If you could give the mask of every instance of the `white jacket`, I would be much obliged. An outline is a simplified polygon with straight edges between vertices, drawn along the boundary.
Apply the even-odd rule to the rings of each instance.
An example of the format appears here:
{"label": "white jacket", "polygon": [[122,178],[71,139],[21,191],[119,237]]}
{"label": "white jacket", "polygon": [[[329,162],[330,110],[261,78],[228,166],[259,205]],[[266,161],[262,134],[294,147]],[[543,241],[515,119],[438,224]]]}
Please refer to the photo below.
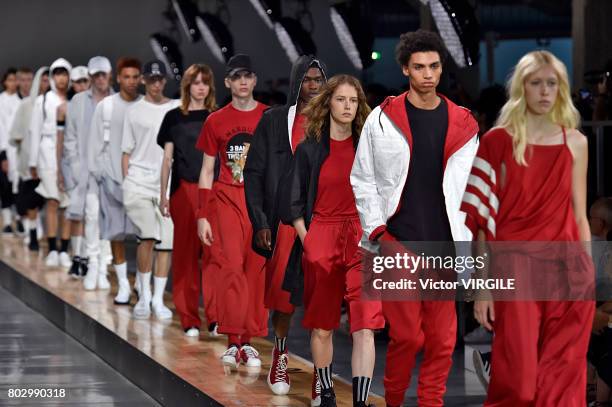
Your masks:
{"label": "white jacket", "polygon": [[[370,113],[362,130],[350,178],[364,234],[361,241],[361,247],[376,252],[377,244],[373,241],[385,230],[388,219],[396,213],[399,208],[403,189],[407,178],[410,162],[412,137],[405,107],[406,92],[400,96],[388,98]],[[443,190],[448,217],[453,239],[457,241],[471,241],[471,234],[464,223],[465,215],[459,209],[478,144],[478,124],[469,111],[445,98],[448,108],[448,127],[444,150],[444,161]]]}

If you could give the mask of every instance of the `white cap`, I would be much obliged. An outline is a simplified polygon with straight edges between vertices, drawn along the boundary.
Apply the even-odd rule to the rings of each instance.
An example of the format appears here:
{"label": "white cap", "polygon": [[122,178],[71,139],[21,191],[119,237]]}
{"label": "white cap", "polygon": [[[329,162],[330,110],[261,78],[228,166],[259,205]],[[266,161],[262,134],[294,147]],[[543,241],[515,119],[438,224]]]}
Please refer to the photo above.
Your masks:
{"label": "white cap", "polygon": [[84,66],[75,66],[70,72],[70,80],[74,82],[84,79],[89,79],[88,71],[86,67]]}
{"label": "white cap", "polygon": [[101,72],[108,73],[112,72],[112,67],[110,61],[106,57],[102,56],[95,56],[90,59],[88,63],[88,67],[89,75],[94,75]]}
{"label": "white cap", "polygon": [[51,65],[49,69],[50,73],[52,74],[55,69],[59,68],[63,68],[67,70],[69,73],[72,69],[71,65],[66,59],[62,58],[57,58]]}

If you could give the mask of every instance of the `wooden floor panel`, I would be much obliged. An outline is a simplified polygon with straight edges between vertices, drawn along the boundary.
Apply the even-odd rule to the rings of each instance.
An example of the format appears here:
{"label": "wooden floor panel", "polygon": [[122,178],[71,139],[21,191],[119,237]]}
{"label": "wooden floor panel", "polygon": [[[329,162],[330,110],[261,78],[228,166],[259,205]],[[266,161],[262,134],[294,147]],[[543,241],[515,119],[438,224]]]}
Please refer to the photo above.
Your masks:
{"label": "wooden floor panel", "polygon": [[[65,269],[45,268],[41,254],[29,252],[19,239],[3,237],[0,243],[0,259],[27,278],[81,311],[132,345],[135,351],[143,352],[160,364],[223,405],[234,406],[310,406],[312,364],[294,355],[290,355],[289,364],[291,372],[291,392],[286,396],[274,396],[266,384],[272,346],[270,341],[258,338],[253,340],[253,345],[259,350],[263,365],[259,371],[253,371],[241,366],[237,372],[230,372],[222,366],[219,359],[226,346],[226,337],[209,338],[204,331],[199,338],[188,338],[184,335],[175,311],[173,321],[164,322],[153,319],[144,321],[131,319],[131,307],[113,305],[116,288],[111,274],[112,287],[111,291],[84,291],[81,281],[69,278]],[[339,406],[352,406],[351,386],[336,377],[335,388]],[[384,400],[376,395],[369,400],[379,406],[384,406]],[[166,293],[165,303],[174,311],[171,297]]]}

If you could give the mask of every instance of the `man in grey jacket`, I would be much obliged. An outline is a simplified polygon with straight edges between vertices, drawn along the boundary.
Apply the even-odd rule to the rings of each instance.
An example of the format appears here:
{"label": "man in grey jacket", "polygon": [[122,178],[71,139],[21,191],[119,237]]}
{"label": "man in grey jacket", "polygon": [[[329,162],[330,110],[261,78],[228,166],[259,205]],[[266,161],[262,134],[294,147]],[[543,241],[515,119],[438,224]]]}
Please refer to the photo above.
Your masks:
{"label": "man in grey jacket", "polygon": [[[84,284],[85,290],[92,290],[98,287],[102,289],[109,289],[110,285],[106,276],[104,262],[99,260],[101,250],[100,245],[98,221],[99,206],[97,184],[87,169],[87,160],[90,128],[96,105],[104,98],[111,94],[110,81],[112,68],[108,58],[97,56],[89,59],[88,70],[92,84],[91,88],[74,96],[67,108],[65,133],[63,146],[58,145],[58,155],[60,159],[63,178],[59,180],[60,186],[68,191],[70,198],[70,203],[67,210],[67,217],[72,221],[71,236],[74,256],[72,265],[69,274],[74,277],[82,277],[86,274]],[[83,247],[83,229],[85,229],[85,247]],[[85,260],[84,251],[89,259]],[[84,272],[86,263],[88,271]],[[82,227],[85,220],[85,228]]]}

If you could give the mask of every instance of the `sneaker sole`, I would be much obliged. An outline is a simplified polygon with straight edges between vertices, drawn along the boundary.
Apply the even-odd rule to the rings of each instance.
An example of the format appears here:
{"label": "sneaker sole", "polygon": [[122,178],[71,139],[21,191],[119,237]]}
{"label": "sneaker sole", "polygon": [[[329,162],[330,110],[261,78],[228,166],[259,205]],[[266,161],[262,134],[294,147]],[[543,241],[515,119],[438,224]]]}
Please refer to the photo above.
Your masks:
{"label": "sneaker sole", "polygon": [[486,375],[484,367],[482,360],[478,354],[476,350],[475,351],[474,349],[472,359],[473,357],[473,362],[476,373],[477,376],[482,386],[484,387],[485,391],[488,390],[488,382],[486,379]]}
{"label": "sneaker sole", "polygon": [[290,389],[290,384],[285,382],[278,382],[273,385],[270,380],[270,373],[269,371],[267,378],[267,382],[270,389],[274,394],[279,395],[285,395],[289,393]]}
{"label": "sneaker sole", "polygon": [[239,365],[239,362],[237,362],[234,360],[229,360],[229,357],[228,359],[222,358],[223,367],[224,366],[228,367],[231,369],[237,370]]}

